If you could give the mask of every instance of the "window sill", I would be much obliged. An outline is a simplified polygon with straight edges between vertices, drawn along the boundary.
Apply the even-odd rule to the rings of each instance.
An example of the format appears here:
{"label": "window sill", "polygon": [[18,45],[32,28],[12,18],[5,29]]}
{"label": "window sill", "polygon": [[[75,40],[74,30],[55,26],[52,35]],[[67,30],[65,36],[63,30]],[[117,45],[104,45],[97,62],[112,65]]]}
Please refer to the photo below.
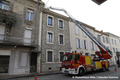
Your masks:
{"label": "window sill", "polygon": [[60,46],[64,45],[63,46],[66,44],[59,44]]}
{"label": "window sill", "polygon": [[53,28],[54,26],[47,25],[48,27]]}
{"label": "window sill", "polygon": [[61,28],[57,28],[60,30],[64,30],[64,27],[63,29]]}
{"label": "window sill", "polygon": [[51,63],[55,63],[53,62],[45,62],[49,64]]}
{"label": "window sill", "polygon": [[47,44],[55,44],[53,42],[51,43],[52,42],[47,42]]}
{"label": "window sill", "polygon": [[33,24],[35,22],[31,21],[25,19],[25,22],[28,24]]}

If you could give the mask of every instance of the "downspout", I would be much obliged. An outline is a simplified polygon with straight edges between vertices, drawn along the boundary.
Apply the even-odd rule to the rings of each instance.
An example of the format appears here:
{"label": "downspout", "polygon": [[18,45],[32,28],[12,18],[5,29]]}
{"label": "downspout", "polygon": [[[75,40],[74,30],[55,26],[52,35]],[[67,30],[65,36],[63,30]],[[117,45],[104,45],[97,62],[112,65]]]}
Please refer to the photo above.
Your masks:
{"label": "downspout", "polygon": [[41,34],[41,38],[40,47],[41,45],[40,52],[41,50],[40,59],[40,74],[42,71],[42,51],[43,53],[42,46],[42,33],[43,31],[42,20],[43,17],[42,16],[43,13],[41,11],[40,16],[40,25],[41,31],[38,32],[42,32],[38,34]]}

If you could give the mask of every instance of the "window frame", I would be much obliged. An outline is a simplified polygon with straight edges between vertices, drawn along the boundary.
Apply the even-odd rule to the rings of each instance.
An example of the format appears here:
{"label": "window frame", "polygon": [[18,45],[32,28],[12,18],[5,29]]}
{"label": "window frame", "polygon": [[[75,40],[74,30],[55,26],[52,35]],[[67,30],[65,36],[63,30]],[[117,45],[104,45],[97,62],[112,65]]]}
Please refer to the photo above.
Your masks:
{"label": "window frame", "polygon": [[65,51],[61,50],[59,52],[58,60],[59,58],[59,63],[63,62],[61,61],[60,60],[60,52],[63,52],[63,56],[65,53]]}
{"label": "window frame", "polygon": [[91,50],[95,50],[95,47],[94,42],[91,41]]}
{"label": "window frame", "polygon": [[[47,15],[47,26],[50,27],[54,27],[54,17],[50,15]],[[49,19],[50,16],[52,19],[52,25],[49,25],[48,19]]]}
{"label": "window frame", "polygon": [[102,36],[104,44],[105,42],[105,37],[103,36]]}
{"label": "window frame", "polygon": [[[65,41],[64,38],[65,40],[64,34],[60,33],[58,35],[58,41],[59,45],[65,45]],[[64,36],[63,37],[63,44],[60,44],[60,35]]]}
{"label": "window frame", "polygon": [[[88,45],[87,40],[83,40],[83,49],[87,50],[88,49]],[[85,46],[85,44],[86,44],[86,45]],[[85,47],[86,47],[86,48],[85,49]]]}
{"label": "window frame", "polygon": [[79,27],[77,26],[75,26],[75,34],[78,35],[79,35]]}
{"label": "window frame", "polygon": [[[63,30],[64,30],[64,20],[59,18],[58,19],[58,29]],[[59,21],[62,21],[62,28],[60,28],[60,24]]]}
{"label": "window frame", "polygon": [[[76,38],[76,47],[77,49],[82,49],[82,40],[78,38]],[[79,45],[77,45],[77,43],[79,43]],[[79,47],[78,47],[79,46]]]}
{"label": "window frame", "polygon": [[[26,20],[31,21],[33,21],[33,18],[34,14],[33,16],[34,11],[30,9],[27,9],[26,16]],[[29,12],[29,13],[28,14],[28,12]],[[31,15],[32,15],[32,16],[31,17]],[[31,18],[32,18],[32,19],[31,20]]]}
{"label": "window frame", "polygon": [[106,43],[109,43],[109,40],[107,36],[106,39]]}
{"label": "window frame", "polygon": [[[54,63],[54,50],[49,49],[47,50],[46,51],[46,63]],[[48,52],[51,51],[52,53],[52,62],[48,62]]]}
{"label": "window frame", "polygon": [[[54,44],[54,32],[50,31],[47,31],[46,39],[46,43],[49,44]],[[48,42],[48,33],[52,33],[52,42]]]}

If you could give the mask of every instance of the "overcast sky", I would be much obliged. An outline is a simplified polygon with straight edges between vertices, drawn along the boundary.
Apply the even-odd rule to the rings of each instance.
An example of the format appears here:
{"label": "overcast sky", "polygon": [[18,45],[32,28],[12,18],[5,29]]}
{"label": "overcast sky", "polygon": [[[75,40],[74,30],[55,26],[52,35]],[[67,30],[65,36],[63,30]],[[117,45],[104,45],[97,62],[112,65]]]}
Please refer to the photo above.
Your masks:
{"label": "overcast sky", "polygon": [[[114,34],[118,36],[120,36],[120,0],[108,0],[102,4],[101,5],[97,5],[97,4],[90,0],[49,0],[49,1],[47,0],[41,0],[45,3],[47,3],[47,6],[50,6],[62,8],[66,9],[72,16],[78,20],[94,27],[98,30],[101,30],[99,31],[103,30],[103,32],[109,32]],[[48,3],[46,2],[48,1]]]}

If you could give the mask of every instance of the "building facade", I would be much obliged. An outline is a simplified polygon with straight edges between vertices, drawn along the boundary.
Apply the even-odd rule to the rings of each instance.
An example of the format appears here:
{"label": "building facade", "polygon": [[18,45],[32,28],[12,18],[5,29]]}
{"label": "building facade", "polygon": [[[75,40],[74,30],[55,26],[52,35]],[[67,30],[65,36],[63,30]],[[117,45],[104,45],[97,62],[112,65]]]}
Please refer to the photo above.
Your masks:
{"label": "building facade", "polygon": [[[95,30],[95,37],[102,43],[110,50],[112,51],[110,48],[110,40],[109,35],[102,31]],[[110,60],[109,58],[110,64],[110,65],[114,65],[113,56]],[[99,49],[96,44],[96,51],[99,51]]]}
{"label": "building facade", "polygon": [[[93,56],[95,55],[95,51],[99,50],[97,46],[95,44],[85,33],[81,31],[78,26],[77,26],[67,17],[57,13],[44,8],[44,3],[40,0],[37,2],[39,0],[2,0],[0,3],[0,73],[7,73],[11,75],[20,74],[28,74],[34,72],[42,73],[43,72],[52,72],[59,71],[61,67],[62,56],[67,52],[74,52],[75,50],[84,54],[82,55],[89,55]],[[109,33],[105,33],[97,30],[95,30],[95,28],[88,25],[84,23],[80,22],[83,26],[95,36],[105,45],[113,52],[113,58],[110,60],[112,65],[116,64],[116,52],[120,50],[120,42],[119,37]]]}
{"label": "building facade", "polygon": [[69,52],[70,50],[70,42],[69,27],[69,18],[68,18],[64,16],[49,10],[45,9],[41,12],[42,19],[41,17],[40,22],[41,20],[40,28],[40,32],[39,30],[41,38],[41,39],[39,43],[40,46],[41,44],[41,51],[42,51],[39,57],[41,58],[39,58],[41,61],[41,66],[40,68],[41,72],[50,72],[59,71],[61,66],[62,57],[65,52]]}
{"label": "building facade", "polygon": [[[89,55],[92,57],[90,58],[94,58],[91,56],[94,56],[96,51],[100,51],[97,45],[83,32],[79,27],[75,25],[75,22],[74,24],[71,20],[69,23],[70,34],[70,38],[71,52],[77,51],[78,52],[83,53],[83,55]],[[81,22],[82,25],[91,33],[102,43],[109,49],[112,51],[111,46],[110,37],[107,33],[97,30],[93,27],[90,26],[86,24]],[[110,61],[110,65],[115,65],[115,61],[117,60],[113,60],[116,58],[112,57],[113,58],[108,61]],[[117,46],[116,46],[118,50],[118,47],[120,48],[120,46]],[[116,53],[113,53],[113,57],[115,54]]]}
{"label": "building facade", "polygon": [[[36,41],[34,34],[35,36],[35,24],[39,25],[40,24],[36,23],[36,16],[35,16],[37,8],[36,10],[36,8],[38,3],[34,0],[2,0],[0,3],[0,73],[9,73],[10,75],[19,74],[27,74],[31,72],[31,71],[35,69],[35,66],[33,62],[31,62],[35,59],[31,57],[31,56],[35,55],[32,53],[36,53],[33,50],[38,47]],[[42,7],[43,5],[44,4],[40,1],[39,5]]]}
{"label": "building facade", "polygon": [[[76,24],[71,21],[69,23],[70,34],[70,38],[71,52],[74,52],[76,50],[78,52],[84,53],[82,54],[84,55],[91,55],[95,54],[95,45],[93,41],[81,30],[77,25],[76,27]],[[81,23],[84,27],[90,31],[93,35],[95,34],[94,31],[95,28],[92,27],[83,23]]]}
{"label": "building facade", "polygon": [[113,59],[112,57],[113,61],[113,64],[116,65],[117,58],[116,53],[116,52],[120,52],[120,38],[119,40],[120,37],[108,32],[107,35],[108,33],[109,37],[110,41],[109,39],[110,45],[110,50],[111,50],[113,54]]}

